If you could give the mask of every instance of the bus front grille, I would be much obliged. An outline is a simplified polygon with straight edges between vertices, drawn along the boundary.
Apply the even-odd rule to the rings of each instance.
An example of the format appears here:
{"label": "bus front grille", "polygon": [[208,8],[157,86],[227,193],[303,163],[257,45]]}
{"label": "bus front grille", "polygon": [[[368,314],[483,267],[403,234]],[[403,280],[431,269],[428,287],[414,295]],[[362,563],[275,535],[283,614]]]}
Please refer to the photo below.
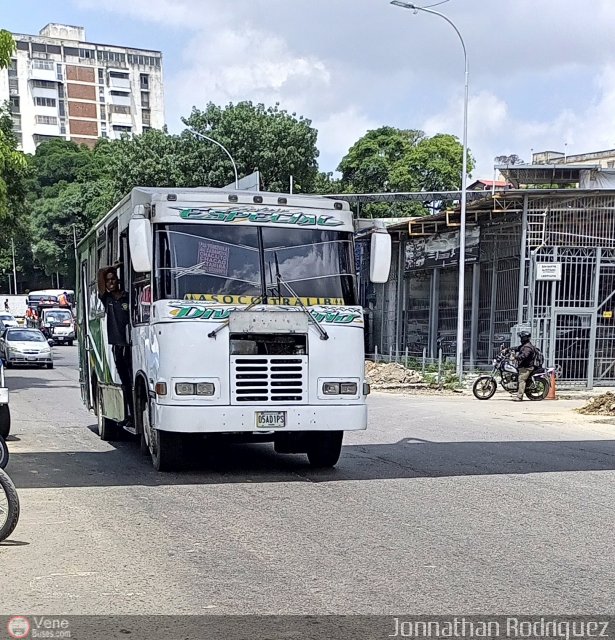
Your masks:
{"label": "bus front grille", "polygon": [[231,356],[232,404],[268,402],[290,404],[307,403],[307,356]]}

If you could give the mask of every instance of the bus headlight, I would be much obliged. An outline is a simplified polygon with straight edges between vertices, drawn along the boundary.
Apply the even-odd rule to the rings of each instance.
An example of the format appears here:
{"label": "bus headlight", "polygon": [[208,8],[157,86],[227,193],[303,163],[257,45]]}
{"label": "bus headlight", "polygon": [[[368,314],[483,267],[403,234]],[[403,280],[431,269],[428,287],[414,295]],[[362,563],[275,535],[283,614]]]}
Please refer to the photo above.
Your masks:
{"label": "bus headlight", "polygon": [[336,382],[325,382],[322,388],[323,394],[328,395],[340,395],[340,383]]}
{"label": "bus headlight", "polygon": [[357,395],[357,383],[353,382],[341,382],[340,385],[340,393],[343,395]]}
{"label": "bus headlight", "polygon": [[213,396],[215,393],[215,384],[208,382],[196,383],[196,395],[205,396]]}
{"label": "bus headlight", "polygon": [[356,382],[337,382],[329,381],[323,383],[322,390],[323,395],[349,395],[356,396],[357,394],[358,386]]}
{"label": "bus headlight", "polygon": [[175,393],[179,396],[208,396],[210,397],[215,395],[215,384],[211,382],[200,382],[196,383],[190,382],[175,382]]}
{"label": "bus headlight", "polygon": [[188,382],[179,382],[175,384],[175,391],[177,395],[186,396],[195,395],[195,384]]}

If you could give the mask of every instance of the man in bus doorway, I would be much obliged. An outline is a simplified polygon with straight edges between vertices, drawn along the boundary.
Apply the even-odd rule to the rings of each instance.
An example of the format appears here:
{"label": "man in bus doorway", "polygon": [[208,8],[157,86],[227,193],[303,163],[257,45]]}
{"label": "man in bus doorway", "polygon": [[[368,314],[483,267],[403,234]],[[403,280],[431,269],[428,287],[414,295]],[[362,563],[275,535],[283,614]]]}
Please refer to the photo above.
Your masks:
{"label": "man in bus doorway", "polygon": [[115,267],[106,267],[99,270],[98,275],[98,290],[99,298],[104,305],[107,318],[107,332],[108,342],[112,347],[114,360],[122,385],[125,405],[126,421],[132,423],[133,412],[132,393],[132,367],[129,334],[129,298],[127,293],[121,288]]}

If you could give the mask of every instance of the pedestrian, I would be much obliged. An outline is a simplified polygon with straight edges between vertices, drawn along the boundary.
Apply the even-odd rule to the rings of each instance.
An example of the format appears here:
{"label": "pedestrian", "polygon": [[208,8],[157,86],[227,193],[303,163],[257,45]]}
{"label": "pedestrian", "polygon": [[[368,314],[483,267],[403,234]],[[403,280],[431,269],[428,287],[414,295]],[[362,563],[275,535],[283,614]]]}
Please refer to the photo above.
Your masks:
{"label": "pedestrian", "polygon": [[58,296],[58,302],[60,307],[68,307],[69,305],[68,299],[68,295],[66,291],[63,292],[63,293]]}
{"label": "pedestrian", "polygon": [[9,303],[8,299],[5,299],[4,304],[4,308],[5,312],[10,312]]}
{"label": "pedestrian", "polygon": [[513,398],[517,401],[522,401],[524,397],[527,382],[535,368],[534,363],[536,350],[535,346],[531,343],[531,333],[527,331],[522,331],[519,335],[521,345],[513,349],[515,351],[518,369],[518,389],[516,398]]}
{"label": "pedestrian", "polygon": [[113,356],[116,368],[122,384],[126,417],[125,423],[133,423],[132,380],[132,373],[131,350],[129,336],[129,298],[127,292],[123,290],[118,279],[116,267],[104,267],[98,271],[98,295],[105,308],[107,319],[107,334],[108,342],[112,347]]}

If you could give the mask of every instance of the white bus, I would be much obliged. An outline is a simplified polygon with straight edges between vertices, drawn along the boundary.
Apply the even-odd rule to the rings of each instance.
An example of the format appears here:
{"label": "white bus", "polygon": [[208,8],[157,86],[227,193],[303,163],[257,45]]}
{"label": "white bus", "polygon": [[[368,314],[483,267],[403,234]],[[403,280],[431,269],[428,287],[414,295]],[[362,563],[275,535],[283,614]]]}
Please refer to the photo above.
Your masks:
{"label": "white bus", "polygon": [[[352,214],[347,203],[322,197],[207,189],[134,188],[78,245],[79,273],[77,291],[82,395],[87,406],[97,412],[100,437],[111,440],[122,427],[138,436],[158,470],[169,470],[181,465],[186,441],[195,434],[232,434],[243,438],[273,441],[277,452],[306,453],[312,466],[329,467],[338,463],[344,431],[366,429],[366,397],[370,390],[364,379],[363,314],[357,300]],[[123,390],[108,342],[104,309],[97,296],[97,272],[102,267],[119,263],[119,281],[129,295],[134,424],[125,424]],[[385,232],[372,234],[371,277],[374,282],[387,281],[390,263],[390,236]]]}

